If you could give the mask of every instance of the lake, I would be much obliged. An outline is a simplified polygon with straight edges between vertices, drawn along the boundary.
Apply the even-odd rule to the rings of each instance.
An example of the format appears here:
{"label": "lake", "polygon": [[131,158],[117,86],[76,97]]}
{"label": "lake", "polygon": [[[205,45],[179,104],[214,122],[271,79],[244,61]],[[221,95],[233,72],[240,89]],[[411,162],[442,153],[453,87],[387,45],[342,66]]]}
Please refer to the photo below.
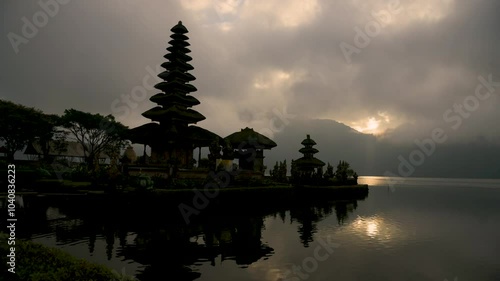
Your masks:
{"label": "lake", "polygon": [[369,194],[354,198],[299,198],[290,203],[277,200],[276,204],[258,200],[251,202],[236,202],[201,211],[189,224],[171,218],[170,214],[179,210],[174,206],[149,206],[143,202],[136,204],[130,202],[126,206],[96,201],[90,202],[70,197],[61,197],[42,200],[31,208],[25,208],[24,220],[18,234],[49,246],[58,247],[77,257],[106,265],[117,271],[136,276],[137,280],[237,280],[241,281],[314,280],[366,280],[375,281],[402,280],[435,281],[500,280],[500,180],[406,178],[402,180],[382,177],[360,177],[359,182],[370,184]]}

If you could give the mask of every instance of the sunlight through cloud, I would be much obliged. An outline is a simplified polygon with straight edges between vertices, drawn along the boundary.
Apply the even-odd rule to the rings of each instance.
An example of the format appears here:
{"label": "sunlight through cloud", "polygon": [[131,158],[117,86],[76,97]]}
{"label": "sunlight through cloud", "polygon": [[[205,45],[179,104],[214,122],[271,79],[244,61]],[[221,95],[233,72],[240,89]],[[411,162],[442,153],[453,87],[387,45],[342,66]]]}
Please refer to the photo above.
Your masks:
{"label": "sunlight through cloud", "polygon": [[387,112],[378,112],[376,116],[372,116],[356,121],[352,122],[348,122],[349,126],[358,131],[362,133],[377,135],[381,135],[383,133],[388,129],[390,129],[398,125],[397,122],[393,122],[393,118],[391,118]]}

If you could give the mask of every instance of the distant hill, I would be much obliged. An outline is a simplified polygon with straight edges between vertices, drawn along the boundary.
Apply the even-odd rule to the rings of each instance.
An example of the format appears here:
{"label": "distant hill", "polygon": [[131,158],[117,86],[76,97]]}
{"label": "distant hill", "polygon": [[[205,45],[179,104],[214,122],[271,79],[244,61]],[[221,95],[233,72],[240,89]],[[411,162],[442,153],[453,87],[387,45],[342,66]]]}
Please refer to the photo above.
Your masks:
{"label": "distant hill", "polygon": [[[316,142],[319,153],[315,155],[321,160],[336,165],[339,160],[347,160],[359,175],[383,175],[388,171],[398,176],[404,176],[410,174],[415,177],[444,177],[467,178],[500,178],[500,146],[486,143],[475,143],[459,144],[449,141],[442,144],[437,144],[435,151],[430,156],[425,155],[422,165],[413,165],[409,160],[409,154],[416,150],[421,151],[415,143],[397,144],[385,139],[380,139],[375,136],[361,133],[344,124],[332,120],[316,119],[305,120],[295,119],[280,132],[275,133],[273,140],[279,145],[270,151],[265,152],[265,162],[269,170],[275,162],[286,159],[289,165],[291,159],[302,157],[298,150],[302,147],[300,143],[309,133]],[[407,166],[402,168],[403,174],[398,172],[399,165],[406,160],[414,169],[413,173]],[[415,160],[422,161],[415,156]]]}

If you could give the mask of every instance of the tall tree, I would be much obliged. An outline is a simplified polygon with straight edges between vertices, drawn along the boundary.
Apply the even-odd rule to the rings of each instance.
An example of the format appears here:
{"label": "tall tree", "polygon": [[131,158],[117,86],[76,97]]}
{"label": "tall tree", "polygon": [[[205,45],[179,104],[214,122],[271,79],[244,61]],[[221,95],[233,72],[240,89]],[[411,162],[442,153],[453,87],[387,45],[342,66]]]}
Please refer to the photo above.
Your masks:
{"label": "tall tree", "polygon": [[80,111],[73,109],[65,110],[61,120],[62,126],[68,130],[74,139],[82,145],[85,159],[89,169],[94,169],[97,160],[101,153],[105,153],[110,156],[121,150],[128,142],[125,137],[128,128],[119,122],[111,115],[104,116],[100,114],[94,114]]}
{"label": "tall tree", "polygon": [[52,161],[52,157],[51,153],[62,153],[66,149],[65,140],[67,133],[60,128],[61,122],[61,117],[57,115],[51,114],[41,114],[40,118],[37,123],[39,123],[35,131],[35,140],[39,145],[41,149],[42,153],[42,160],[48,163]]}
{"label": "tall tree", "polygon": [[335,176],[338,181],[342,183],[346,183],[348,178],[353,176],[355,172],[350,168],[350,164],[345,161],[339,161],[339,164],[337,165],[337,169],[335,173]]}
{"label": "tall tree", "polygon": [[13,161],[15,152],[23,149],[27,143],[35,139],[39,125],[40,118],[43,114],[41,111],[5,100],[0,100],[0,140],[4,142],[7,153],[7,158],[9,161]]}

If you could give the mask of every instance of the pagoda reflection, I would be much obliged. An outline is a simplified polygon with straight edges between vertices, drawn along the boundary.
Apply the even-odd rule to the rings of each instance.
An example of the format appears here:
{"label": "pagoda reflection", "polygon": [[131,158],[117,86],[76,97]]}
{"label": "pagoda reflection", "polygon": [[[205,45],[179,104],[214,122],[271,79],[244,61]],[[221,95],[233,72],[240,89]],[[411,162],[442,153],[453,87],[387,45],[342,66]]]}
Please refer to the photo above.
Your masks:
{"label": "pagoda reflection", "polygon": [[263,233],[266,220],[273,216],[287,223],[297,224],[297,235],[303,246],[307,247],[314,241],[318,223],[335,214],[337,223],[341,225],[349,220],[349,214],[356,209],[358,200],[363,200],[367,194],[352,198],[346,198],[340,201],[296,195],[289,200],[279,202],[262,200],[257,204],[229,201],[222,201],[207,209],[189,224],[167,215],[178,210],[167,208],[163,205],[154,205],[138,208],[130,208],[128,203],[104,204],[102,200],[91,203],[87,200],[62,200],[58,202],[47,202],[46,208],[61,215],[41,221],[39,216],[33,217],[37,222],[33,224],[31,235],[39,233],[54,233],[56,237],[56,244],[63,245],[87,241],[86,251],[93,255],[104,254],[107,260],[120,259],[144,265],[137,274],[138,280],[158,280],[158,277],[167,276],[176,280],[194,280],[200,277],[200,269],[202,265],[210,265],[214,267],[223,267],[228,263],[244,268],[275,254],[273,246],[263,241]]}

